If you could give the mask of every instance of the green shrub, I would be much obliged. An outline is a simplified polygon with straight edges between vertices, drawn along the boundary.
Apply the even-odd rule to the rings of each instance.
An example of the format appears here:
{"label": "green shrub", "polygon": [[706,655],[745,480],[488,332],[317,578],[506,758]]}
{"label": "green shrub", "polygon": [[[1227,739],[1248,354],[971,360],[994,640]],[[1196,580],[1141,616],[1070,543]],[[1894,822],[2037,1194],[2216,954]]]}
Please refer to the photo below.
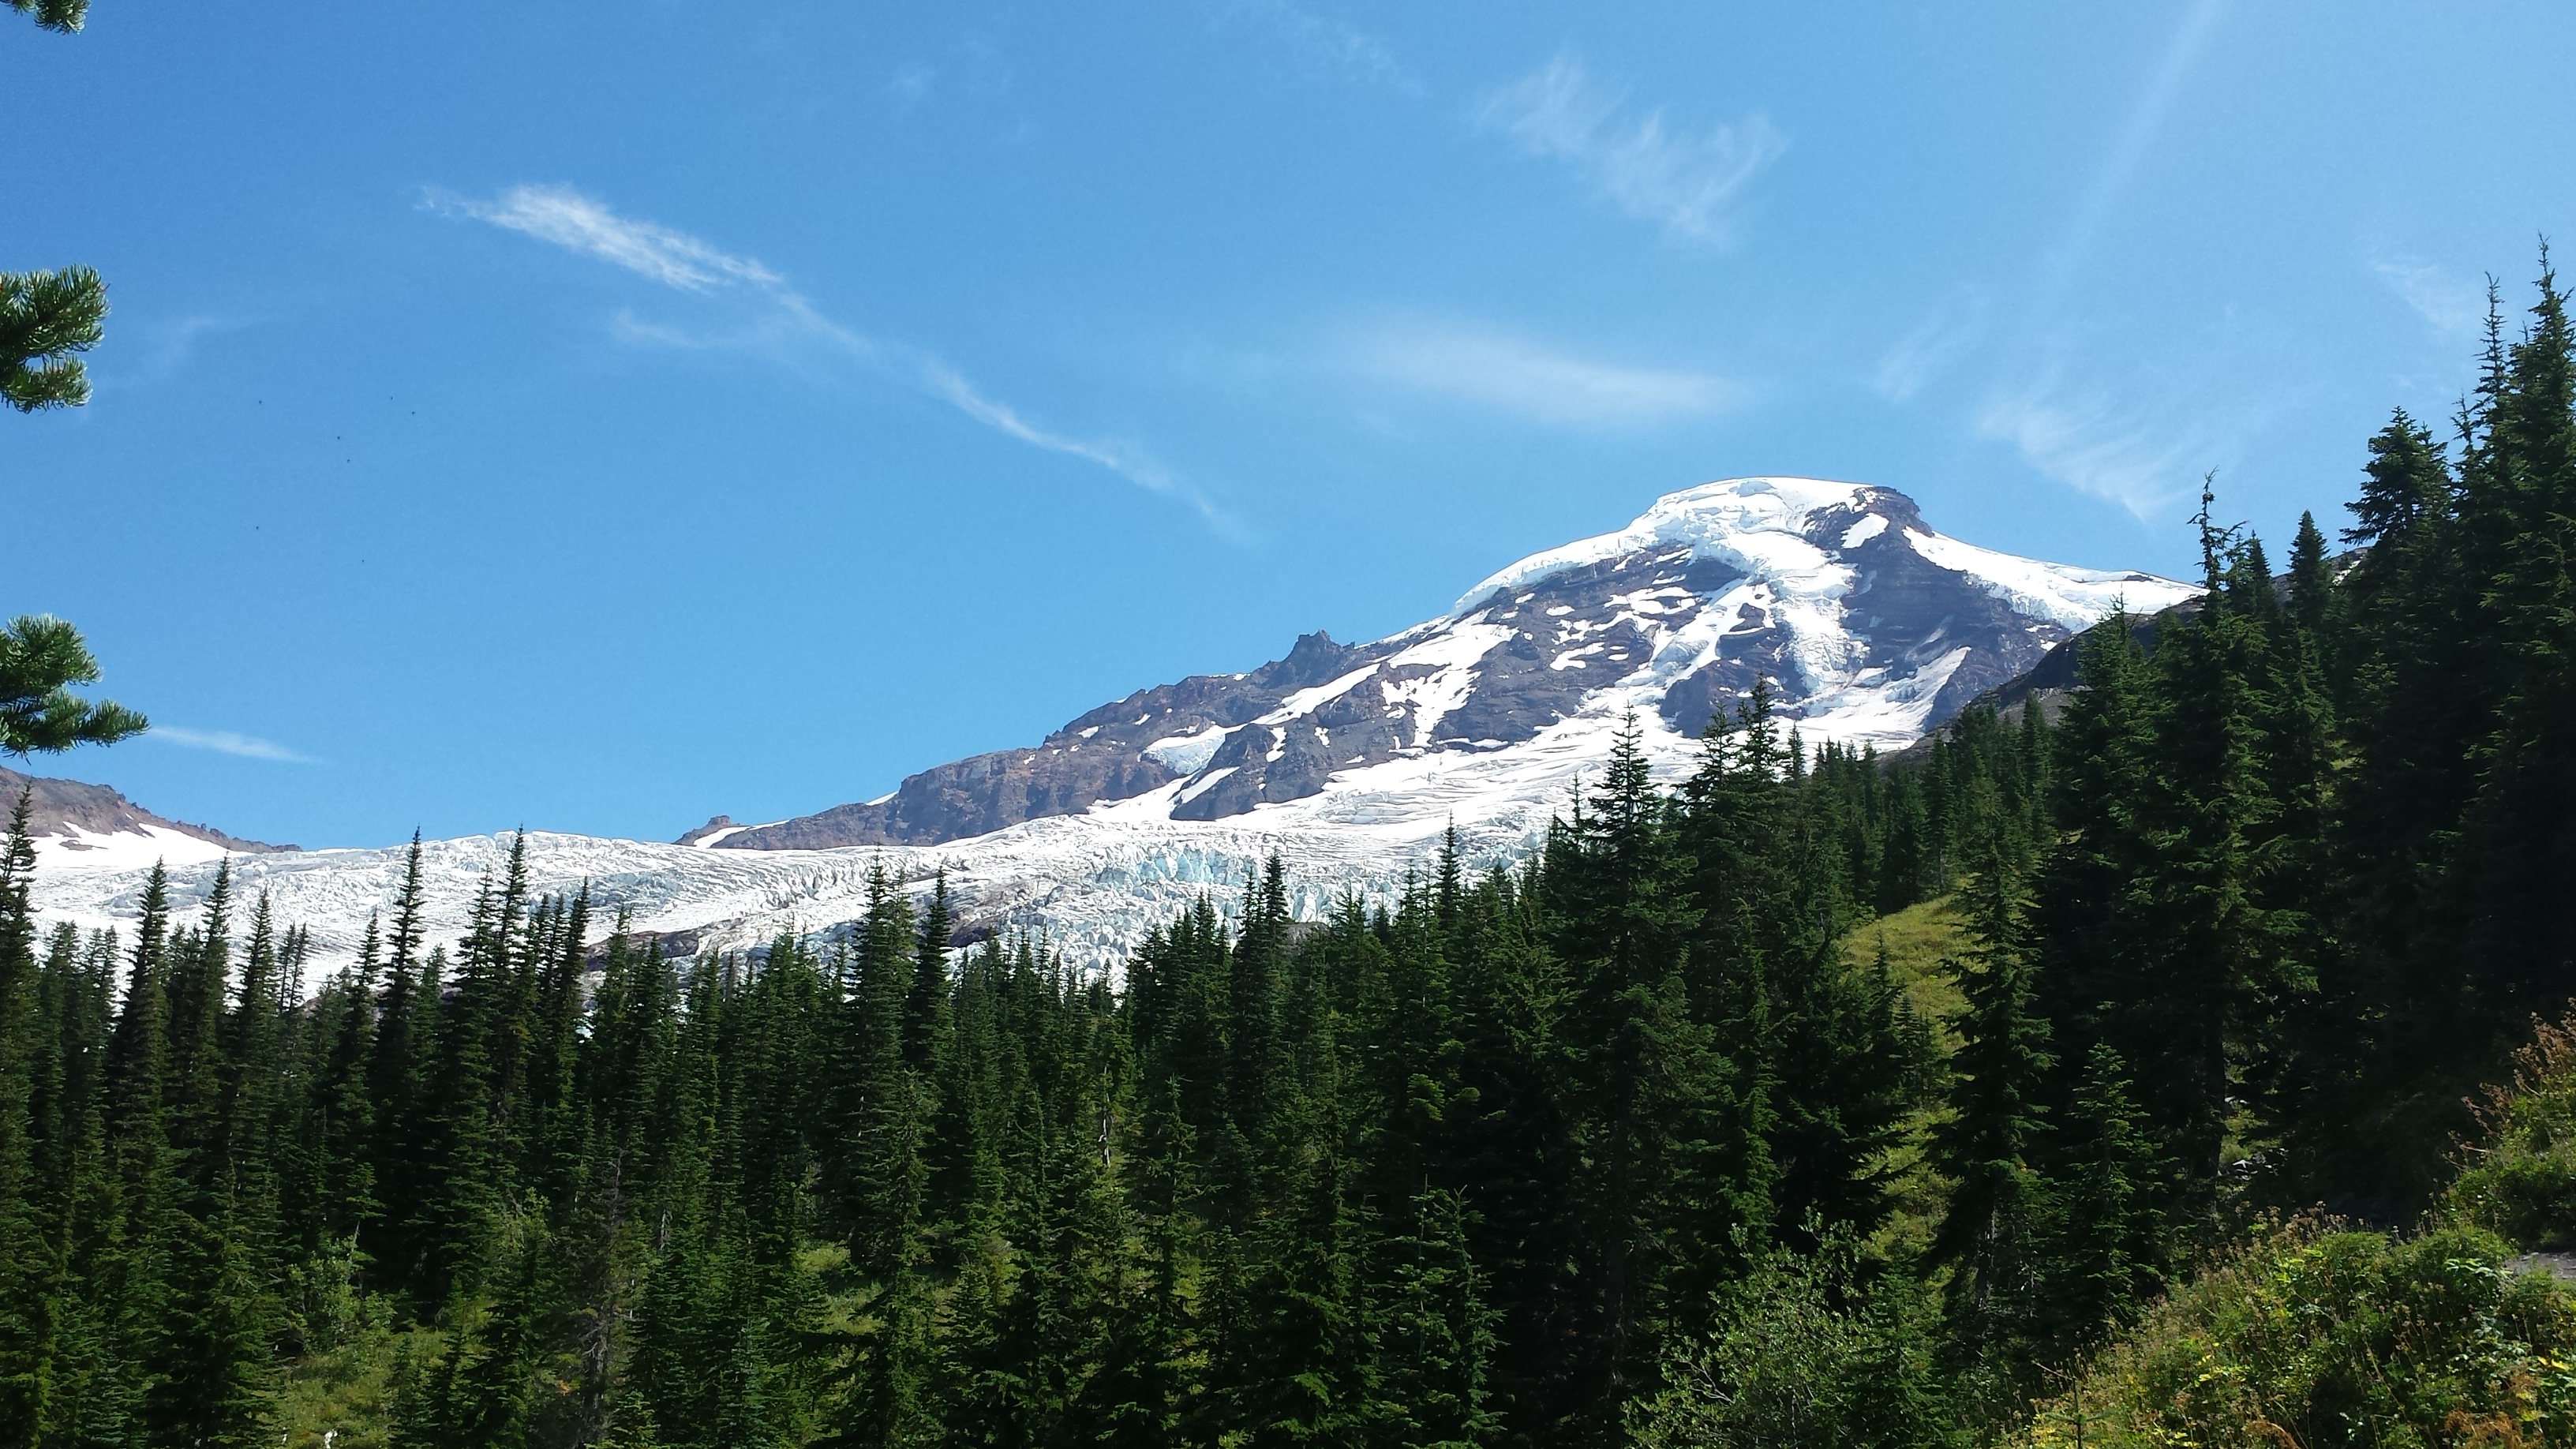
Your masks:
{"label": "green shrub", "polygon": [[1776,1248],[1759,1258],[1747,1279],[1720,1290],[1707,1338],[1679,1341],[1664,1357],[1665,1390],[1629,1406],[1628,1426],[1639,1449],[1927,1449],[1954,1441],[1952,1419],[1932,1356],[1940,1322],[1936,1299],[1926,1286],[1900,1274],[1871,1277],[1849,1234],[1829,1231],[1812,1255]]}
{"label": "green shrub", "polygon": [[2539,1024],[2534,1041],[2516,1054],[2512,1087],[2490,1087],[2478,1113],[2483,1141],[2462,1150],[2462,1171],[2449,1194],[2448,1210],[2461,1220],[2477,1224],[2526,1249],[2576,1248],[2576,1021],[2557,1025]]}
{"label": "green shrub", "polygon": [[2435,1449],[2456,1445],[2535,1446],[2576,1437],[2576,1294],[2547,1274],[2509,1272],[2507,1244],[2474,1225],[2448,1225],[2406,1242],[2311,1219],[2270,1226],[2161,1305],[2034,1420],[2033,1445],[2162,1446],[2267,1446],[2271,1449]]}

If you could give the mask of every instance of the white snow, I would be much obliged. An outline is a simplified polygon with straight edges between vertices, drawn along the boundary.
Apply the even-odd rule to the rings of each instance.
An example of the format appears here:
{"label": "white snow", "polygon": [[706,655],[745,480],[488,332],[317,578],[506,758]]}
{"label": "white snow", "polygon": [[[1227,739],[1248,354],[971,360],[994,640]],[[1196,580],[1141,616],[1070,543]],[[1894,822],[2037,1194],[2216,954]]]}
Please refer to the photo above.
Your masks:
{"label": "white snow", "polygon": [[1211,725],[1193,734],[1166,736],[1148,745],[1140,752],[1146,757],[1157,761],[1177,774],[1186,776],[1199,772],[1222,745],[1228,733],[1225,729]]}
{"label": "white snow", "polygon": [[1194,801],[1237,770],[1238,766],[1229,765],[1210,772],[1191,782],[1172,799],[1174,804],[1185,804]]}
{"label": "white snow", "polygon": [[1963,646],[1947,652],[1903,678],[1891,681],[1873,677],[1883,671],[1869,670],[1838,691],[1809,700],[1797,725],[1805,741],[1818,744],[1828,739],[1853,744],[1874,744],[1884,748],[1904,745],[1920,735],[1938,695],[1970,651]]}
{"label": "white snow", "polygon": [[40,874],[48,871],[87,873],[147,871],[157,861],[176,867],[216,861],[235,853],[219,844],[182,832],[151,824],[107,833],[95,833],[67,823],[60,834],[33,836]]}
{"label": "white snow", "polygon": [[1696,555],[1733,559],[1747,537],[1767,533],[1781,533],[1812,554],[1819,552],[1796,535],[1806,516],[1824,507],[1859,507],[1863,485],[1796,478],[1746,478],[1715,482],[1666,495],[1627,528],[1532,555],[1491,576],[1457,600],[1449,617],[1460,618],[1502,589],[1518,590],[1558,572],[1675,543],[1690,544]]}
{"label": "white snow", "polygon": [[1475,665],[1494,648],[1517,635],[1512,626],[1491,622],[1481,613],[1473,619],[1445,624],[1383,662],[1388,675],[1402,669],[1427,668],[1430,672],[1407,679],[1385,678],[1380,685],[1391,713],[1410,708],[1412,715],[1412,747],[1428,746],[1441,719],[1465,701],[1478,679]]}
{"label": "white snow", "polygon": [[2020,611],[2047,619],[2074,633],[2109,615],[2115,603],[2124,602],[2131,614],[2150,615],[2201,592],[2197,587],[2140,573],[2094,570],[2037,561],[1988,550],[1934,533],[1910,529],[1912,543],[1917,553],[1937,565],[1979,577],[1992,595]]}
{"label": "white snow", "polygon": [[1562,670],[1570,668],[1587,668],[1586,658],[1603,653],[1607,645],[1597,642],[1559,652],[1551,661],[1549,667],[1553,670]]}
{"label": "white snow", "polygon": [[1380,665],[1373,663],[1347,673],[1325,684],[1294,692],[1285,697],[1278,707],[1262,718],[1263,723],[1278,723],[1310,713],[1316,708],[1347,693],[1359,684],[1378,672]]}
{"label": "white snow", "polygon": [[[1694,768],[1701,746],[1668,727],[1658,706],[1674,682],[1776,627],[1784,637],[1804,739],[1897,747],[1919,736],[1934,702],[1969,655],[1964,646],[1918,652],[1919,664],[1873,665],[1843,611],[1863,580],[1804,534],[1816,509],[1867,506],[1861,486],[1785,477],[1718,481],[1664,497],[1627,529],[1528,557],[1479,584],[1450,614],[1378,642],[1379,662],[1290,695],[1258,721],[1279,754],[1287,724],[1376,677],[1392,715],[1411,717],[1411,748],[1394,760],[1337,772],[1318,794],[1213,822],[1172,820],[1171,811],[1216,787],[1234,768],[1207,769],[1230,732],[1214,724],[1157,739],[1142,752],[1184,777],[1141,795],[939,846],[801,851],[717,850],[553,834],[528,836],[529,876],[540,892],[592,887],[595,922],[627,908],[638,930],[700,932],[704,945],[729,950],[854,919],[864,907],[867,871],[878,862],[921,891],[943,866],[963,921],[1039,929],[1076,964],[1114,969],[1151,929],[1207,891],[1231,914],[1246,879],[1274,849],[1289,861],[1298,915],[1313,919],[1344,891],[1383,903],[1434,856],[1451,821],[1477,866],[1521,858],[1605,759],[1613,738],[1632,714],[1656,777],[1670,782]],[[1706,600],[1669,586],[1635,591],[1584,628],[1538,627],[1558,669],[1581,668],[1587,691],[1575,713],[1516,743],[1433,746],[1436,727],[1472,693],[1484,658],[1518,631],[1482,609],[1500,591],[1521,591],[1559,571],[1676,543],[1743,576]],[[167,860],[177,901],[193,910],[224,851],[192,836],[158,831],[40,838],[34,900],[46,918],[93,926],[131,923],[152,861]],[[401,848],[233,856],[240,889],[271,892],[279,919],[309,926],[323,970],[348,959],[370,913],[386,910],[401,879]],[[1935,566],[1962,571],[2017,611],[2073,632],[2124,601],[2135,612],[2158,610],[2196,591],[2167,579],[2042,564],[1910,528],[1904,541]],[[462,931],[479,882],[505,862],[508,836],[424,842],[433,940]],[[1644,639],[1636,658],[1615,662],[1595,634],[1624,621]],[[1870,513],[1838,534],[1844,549],[1883,535],[1889,520]]]}
{"label": "white snow", "polygon": [[1489,622],[1481,616],[1453,624],[1404,649],[1384,663],[1389,671],[1418,665],[1446,669],[1473,665],[1498,645],[1514,637],[1516,631],[1507,625]]}

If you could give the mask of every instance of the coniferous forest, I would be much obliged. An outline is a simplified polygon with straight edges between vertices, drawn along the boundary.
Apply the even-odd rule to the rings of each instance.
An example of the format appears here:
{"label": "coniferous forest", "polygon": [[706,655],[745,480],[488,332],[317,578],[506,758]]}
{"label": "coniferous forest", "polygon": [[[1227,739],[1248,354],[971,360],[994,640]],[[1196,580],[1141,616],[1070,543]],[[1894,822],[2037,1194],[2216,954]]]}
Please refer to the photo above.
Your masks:
{"label": "coniferous forest", "polygon": [[131,932],[84,935],[32,919],[24,813],[0,874],[0,1434],[7,1445],[1321,1445],[2544,1444],[2576,1435],[2576,1296],[2508,1255],[2576,1242],[2576,1044],[2555,1027],[2576,984],[2576,335],[2546,267],[2527,321],[2494,320],[2474,394],[2439,428],[2399,413],[2371,440],[2347,527],[2303,522],[2285,558],[2200,513],[2206,596],[2162,619],[2113,618],[2080,641],[2080,688],[2047,705],[1975,711],[1901,758],[1809,747],[1757,697],[1709,734],[1695,774],[1659,785],[1631,735],[1523,864],[1443,859],[1391,904],[1290,920],[1286,861],[1158,931],[1113,980],[1068,970],[1038,936],[952,947],[947,899],[880,879],[863,923],[749,955],[672,959],[619,929],[599,900],[532,896],[516,865],[486,885],[461,940],[425,941],[418,879],[308,999],[304,936],[225,884],[183,923],[156,884]]}

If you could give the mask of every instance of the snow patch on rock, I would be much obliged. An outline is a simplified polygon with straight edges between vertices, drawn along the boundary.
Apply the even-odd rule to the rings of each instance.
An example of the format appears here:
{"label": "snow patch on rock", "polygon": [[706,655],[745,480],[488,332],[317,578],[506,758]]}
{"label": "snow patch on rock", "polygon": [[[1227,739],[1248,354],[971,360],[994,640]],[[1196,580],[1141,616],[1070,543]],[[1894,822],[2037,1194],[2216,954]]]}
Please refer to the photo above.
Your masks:
{"label": "snow patch on rock", "polygon": [[1206,765],[1222,745],[1228,733],[1225,729],[1211,725],[1193,734],[1165,736],[1146,746],[1141,753],[1147,758],[1157,761],[1176,774],[1187,776],[1195,774]]}

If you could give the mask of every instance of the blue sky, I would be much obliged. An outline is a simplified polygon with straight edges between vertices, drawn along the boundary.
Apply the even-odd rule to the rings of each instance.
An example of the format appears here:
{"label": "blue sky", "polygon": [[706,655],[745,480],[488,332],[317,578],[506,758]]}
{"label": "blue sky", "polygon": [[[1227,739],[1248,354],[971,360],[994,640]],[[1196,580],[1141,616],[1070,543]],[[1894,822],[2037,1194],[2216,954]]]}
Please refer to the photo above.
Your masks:
{"label": "blue sky", "polygon": [[167,6],[100,0],[76,38],[0,22],[0,85],[17,119],[0,189],[0,266],[96,265],[115,306],[86,410],[0,419],[0,610],[73,618],[158,736],[46,767],[115,784],[158,811],[269,839],[352,845],[519,825],[667,839],[715,812],[765,820],[878,794],[914,768],[1019,742],[1137,686],[1276,658],[1303,629],[1365,639],[1410,625],[1513,557],[1624,523],[1662,492],[1730,474],[1799,472],[1896,486],[1955,536],[2072,563],[2188,570],[2190,489],[2217,467],[2224,512],[2273,536],[2348,497],[2365,437],[2393,405],[2442,418],[2470,376],[2486,271],[2525,303],[2538,235],[2571,229],[2576,9],[2534,5],[1529,6],[1160,0],[1117,6],[562,4]]}

